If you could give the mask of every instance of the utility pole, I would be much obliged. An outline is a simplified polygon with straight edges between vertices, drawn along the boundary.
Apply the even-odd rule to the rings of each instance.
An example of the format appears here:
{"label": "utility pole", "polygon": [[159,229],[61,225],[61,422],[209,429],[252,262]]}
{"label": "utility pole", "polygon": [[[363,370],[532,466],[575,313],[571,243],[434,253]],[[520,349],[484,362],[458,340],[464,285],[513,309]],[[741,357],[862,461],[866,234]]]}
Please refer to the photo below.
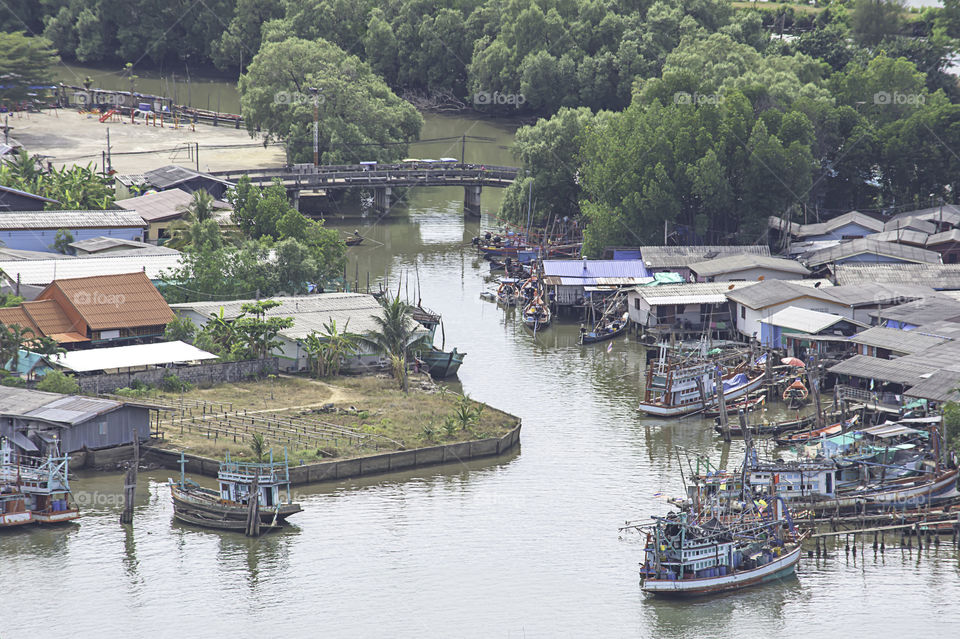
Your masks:
{"label": "utility pole", "polygon": [[319,166],[319,95],[323,90],[316,87],[310,87],[310,90],[313,95],[314,115],[313,148],[313,163],[315,168]]}
{"label": "utility pole", "polygon": [[106,153],[107,175],[109,175],[112,173],[112,162],[111,151],[110,132],[109,127],[106,129],[107,147]]}
{"label": "utility pole", "polygon": [[461,151],[460,162],[462,166],[465,162],[465,135],[462,135],[461,144]]}

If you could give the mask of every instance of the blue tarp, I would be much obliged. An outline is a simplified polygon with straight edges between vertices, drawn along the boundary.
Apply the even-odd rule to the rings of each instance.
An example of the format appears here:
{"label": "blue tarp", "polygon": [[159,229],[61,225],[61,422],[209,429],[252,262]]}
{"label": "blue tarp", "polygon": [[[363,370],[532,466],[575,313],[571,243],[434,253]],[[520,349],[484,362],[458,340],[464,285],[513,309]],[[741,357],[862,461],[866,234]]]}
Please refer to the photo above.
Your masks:
{"label": "blue tarp", "polygon": [[748,382],[748,376],[744,373],[740,373],[732,378],[723,382],[725,391],[728,391],[745,384]]}

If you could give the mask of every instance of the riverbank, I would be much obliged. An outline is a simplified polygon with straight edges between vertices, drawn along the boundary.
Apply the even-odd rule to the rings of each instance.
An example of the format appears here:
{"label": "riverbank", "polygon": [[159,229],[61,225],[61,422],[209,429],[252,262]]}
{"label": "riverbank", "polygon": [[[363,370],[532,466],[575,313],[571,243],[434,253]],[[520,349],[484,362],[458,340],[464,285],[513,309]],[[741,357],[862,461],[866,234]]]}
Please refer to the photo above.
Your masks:
{"label": "riverbank", "polygon": [[[263,437],[262,451],[272,450],[275,458],[287,455],[292,466],[351,461],[427,448],[467,445],[466,457],[500,454],[515,445],[519,432],[519,418],[436,385],[426,376],[411,378],[409,394],[401,391],[394,379],[384,376],[343,377],[324,380],[287,376],[265,380],[219,385],[209,388],[192,390],[181,394],[155,391],[137,396],[136,401],[152,402],[170,409],[163,412],[159,427],[164,439],[152,448],[178,456],[182,452],[200,459],[222,460],[228,452],[232,458],[254,460],[253,446],[258,437]],[[435,455],[412,464],[416,466],[447,461],[448,454],[437,459]],[[476,442],[501,440],[515,432],[514,440],[477,447]],[[408,462],[393,460],[397,469]],[[334,477],[345,474],[341,469]]]}
{"label": "riverbank", "polygon": [[[274,145],[264,148],[261,135],[251,138],[245,129],[185,123],[175,128],[169,120],[162,127],[143,124],[142,119],[132,125],[129,117],[102,124],[97,116],[70,109],[52,109],[37,113],[11,113],[10,122],[12,134],[31,154],[43,156],[57,166],[92,163],[101,168],[107,145],[107,130],[109,128],[112,166],[118,174],[140,173],[171,164],[208,171],[282,166],[286,162],[283,147]],[[199,144],[199,161],[193,156]]]}

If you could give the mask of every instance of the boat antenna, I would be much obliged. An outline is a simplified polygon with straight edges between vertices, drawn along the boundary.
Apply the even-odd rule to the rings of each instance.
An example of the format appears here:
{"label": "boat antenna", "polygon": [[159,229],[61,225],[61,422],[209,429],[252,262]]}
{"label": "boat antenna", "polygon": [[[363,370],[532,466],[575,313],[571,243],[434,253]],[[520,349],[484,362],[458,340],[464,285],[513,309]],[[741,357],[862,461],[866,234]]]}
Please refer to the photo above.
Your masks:
{"label": "boat antenna", "polygon": [[680,471],[681,477],[684,487],[684,492],[686,495],[687,486],[680,456],[680,447],[676,445],[674,447],[678,462],[678,466]]}

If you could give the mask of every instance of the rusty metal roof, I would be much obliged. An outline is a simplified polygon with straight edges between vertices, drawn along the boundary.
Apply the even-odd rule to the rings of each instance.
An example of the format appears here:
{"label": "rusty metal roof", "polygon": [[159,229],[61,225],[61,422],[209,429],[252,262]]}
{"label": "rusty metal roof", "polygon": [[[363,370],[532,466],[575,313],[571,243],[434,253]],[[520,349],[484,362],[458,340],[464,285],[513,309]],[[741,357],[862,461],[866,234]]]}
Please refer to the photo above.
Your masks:
{"label": "rusty metal roof", "polygon": [[57,302],[53,300],[39,300],[24,303],[23,308],[43,333],[45,335],[75,332],[79,328],[70,320]]}
{"label": "rusty metal roof", "polygon": [[0,308],[0,324],[8,326],[18,325],[22,328],[29,329],[39,336],[40,330],[29,316],[24,311],[22,305],[16,307]]}
{"label": "rusty metal roof", "polygon": [[172,311],[144,272],[55,280],[37,299],[45,299],[52,295],[53,289],[59,289],[92,330],[160,325],[169,323],[173,318]]}

